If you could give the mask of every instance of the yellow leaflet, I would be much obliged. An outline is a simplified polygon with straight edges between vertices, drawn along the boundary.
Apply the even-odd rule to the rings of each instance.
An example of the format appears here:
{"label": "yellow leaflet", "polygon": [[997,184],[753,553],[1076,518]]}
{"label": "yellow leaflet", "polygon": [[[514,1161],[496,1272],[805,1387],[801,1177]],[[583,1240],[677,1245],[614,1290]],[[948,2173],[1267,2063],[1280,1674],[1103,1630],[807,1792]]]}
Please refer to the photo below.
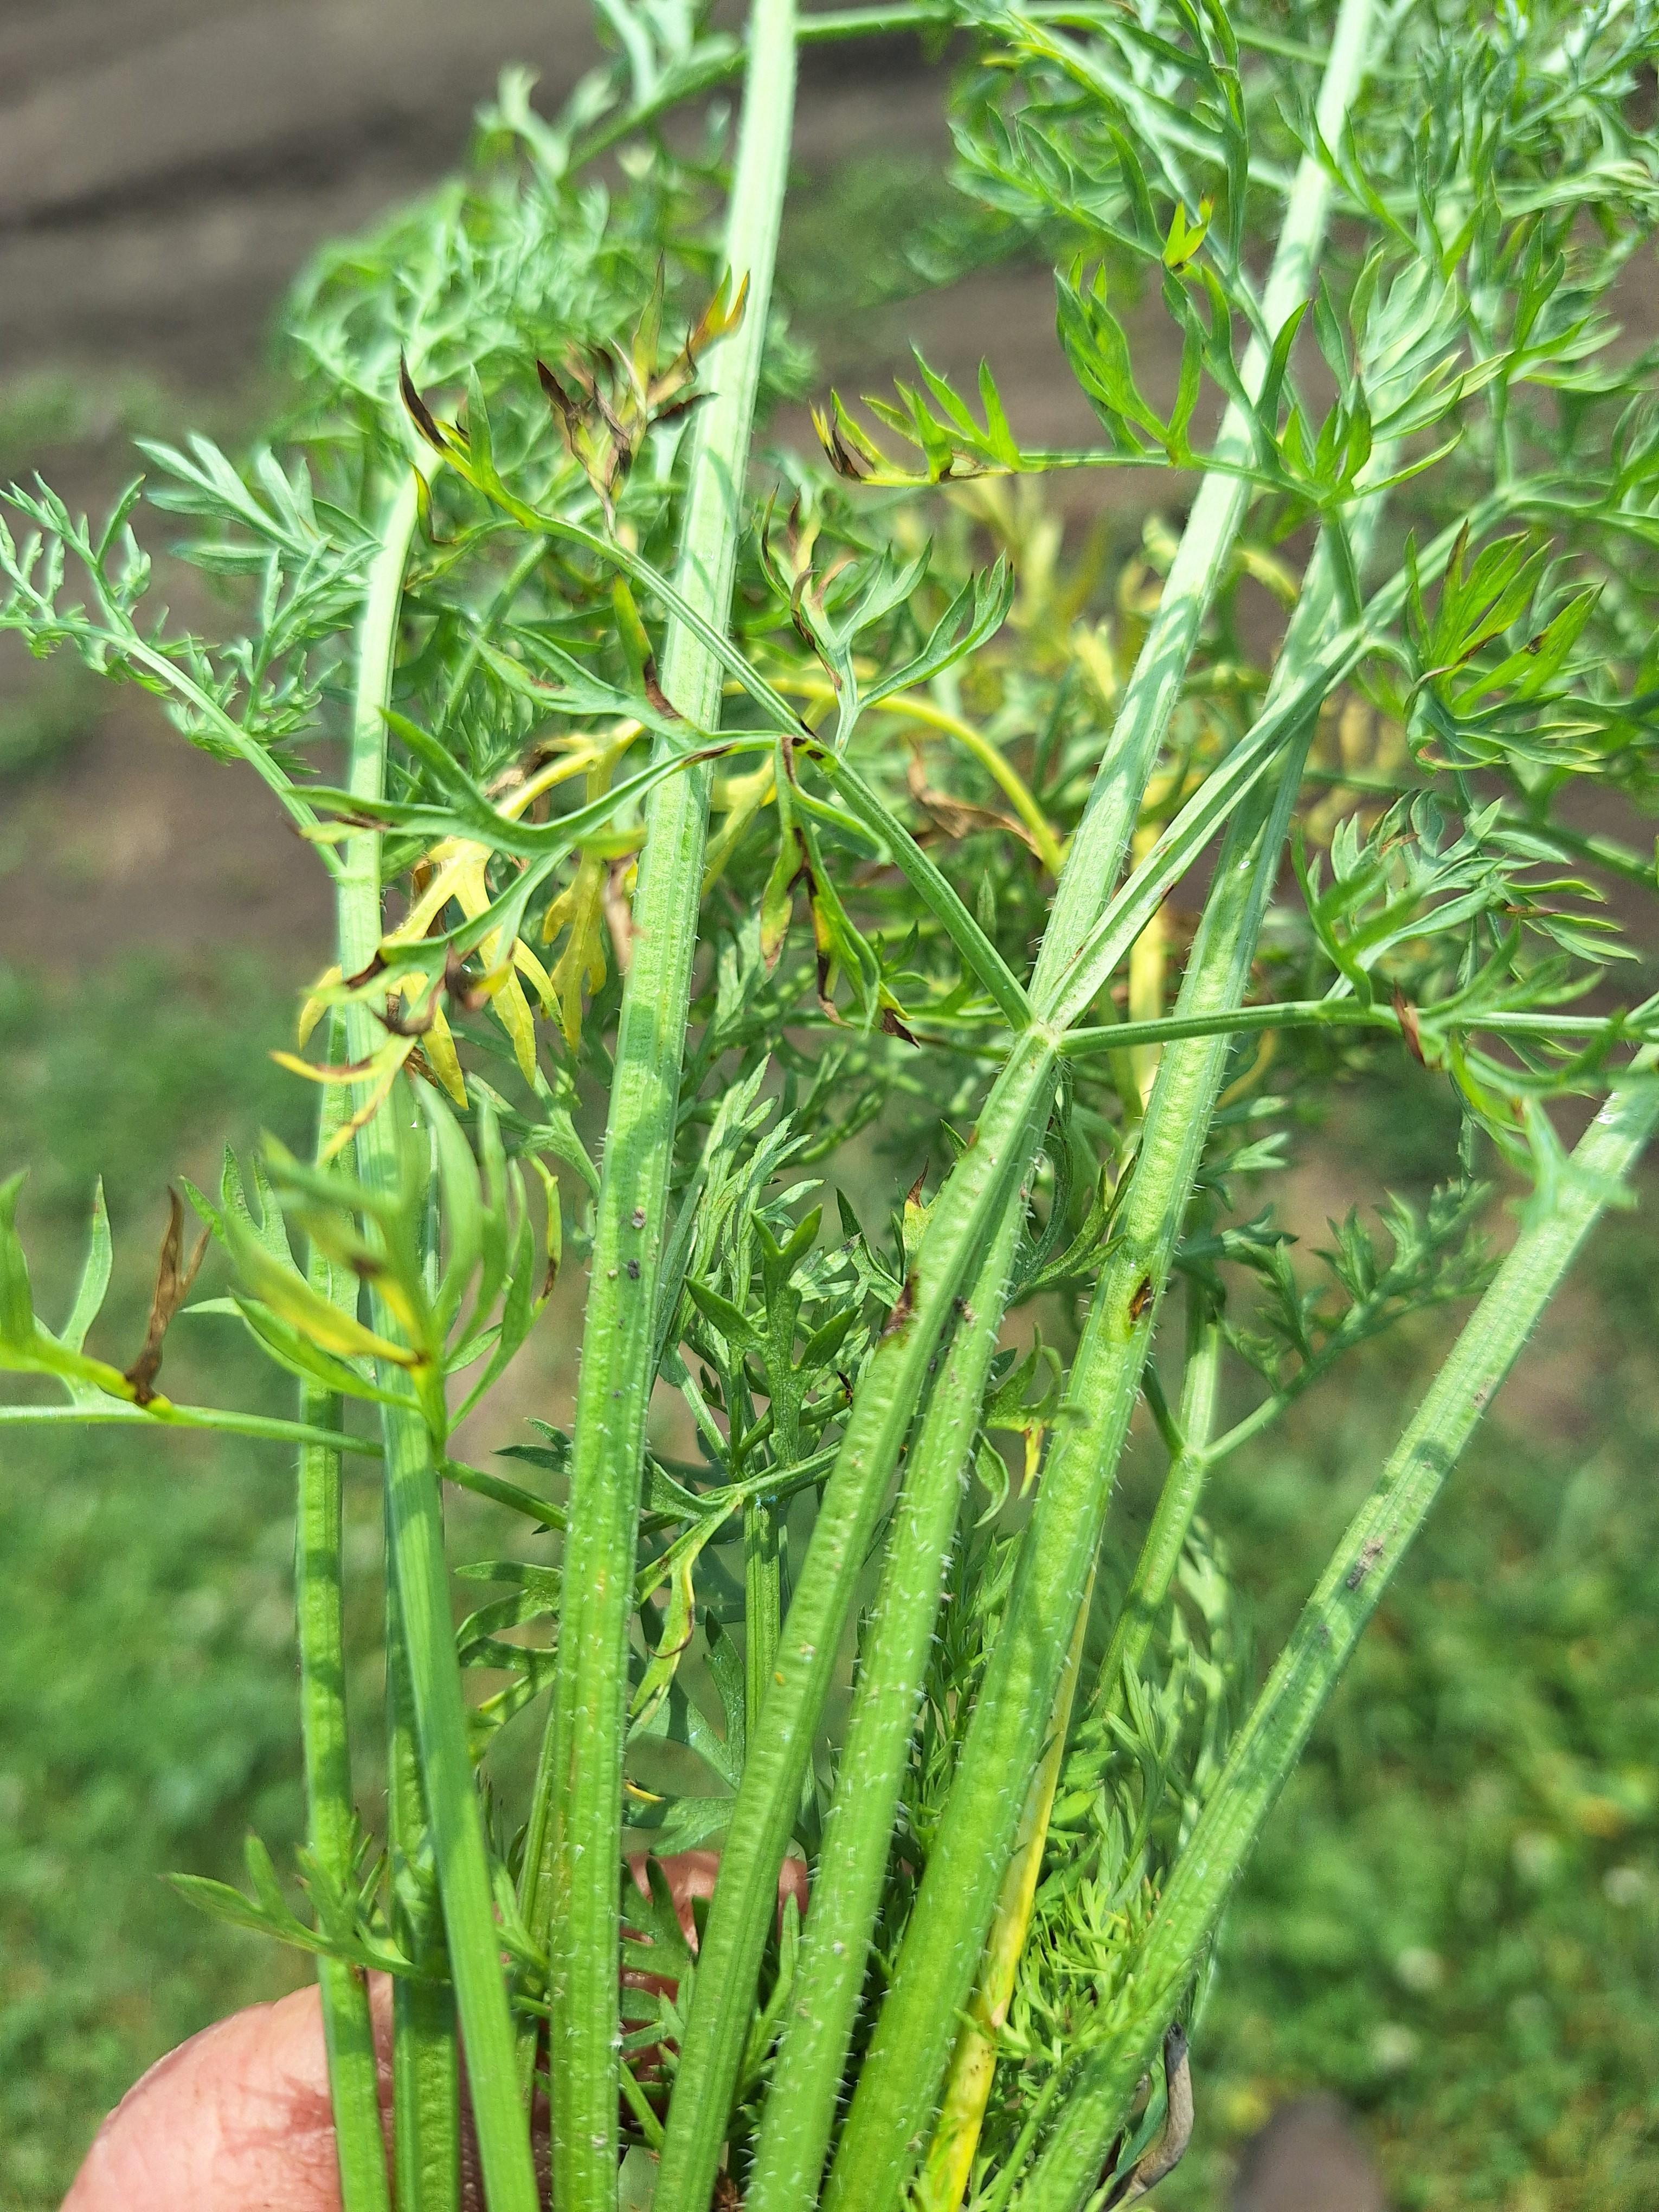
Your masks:
{"label": "yellow leaflet", "polygon": [[270,1055],[272,1060],[287,1070],[313,1082],[326,1085],[376,1081],[387,1073],[394,1074],[408,1057],[417,1040],[390,1035],[369,1058],[362,1061],[342,1065],[316,1064],[283,1050],[273,1050]]}
{"label": "yellow leaflet", "polygon": [[433,1025],[424,1040],[424,1055],[446,1091],[456,1104],[465,1109],[468,1102],[464,1074],[458,1059],[453,1036],[441,1006],[435,1003],[433,1007]]}
{"label": "yellow leaflet", "polygon": [[[551,944],[562,928],[569,927],[569,939],[551,975],[551,992],[558,1007],[563,1035],[573,1051],[580,1039],[584,988],[590,997],[603,986],[606,975],[606,904],[611,860],[634,848],[643,832],[629,833],[619,845],[614,835],[582,848],[577,872],[568,888],[550,906],[543,921],[543,942]],[[606,792],[613,769],[641,732],[642,726],[634,721],[617,724],[611,743],[588,764],[587,798],[592,802]],[[626,971],[625,936],[617,945],[618,959]]]}
{"label": "yellow leaflet", "polygon": [[[1164,908],[1158,908],[1131,947],[1128,960],[1128,1018],[1135,1023],[1157,1020],[1163,1014],[1167,947],[1167,929]],[[1158,1046],[1135,1047],[1129,1056],[1142,1108],[1149,1099],[1161,1056]],[[1131,854],[1136,866],[1144,861],[1157,841],[1158,823],[1143,820],[1134,833]],[[1149,793],[1149,804],[1158,803]]]}
{"label": "yellow leaflet", "polygon": [[684,1558],[671,1578],[670,1597],[656,1651],[649,1660],[630,1705],[630,1717],[637,1729],[647,1725],[668,1692],[682,1658],[691,1640],[695,1625],[693,1574],[696,1553]]}
{"label": "yellow leaflet", "polygon": [[536,1071],[536,1053],[532,1016],[527,1001],[515,977],[510,977],[492,999],[492,1007],[510,1038],[519,1068],[527,1082],[533,1082]]}
{"label": "yellow leaflet", "polygon": [[1073,650],[1103,705],[1111,709],[1117,704],[1120,684],[1116,663],[1112,650],[1108,626],[1103,622],[1096,628],[1079,623],[1072,633]]}
{"label": "yellow leaflet", "polygon": [[735,1508],[735,1500],[684,1532],[659,1559],[642,1571],[636,1582],[635,1601],[642,1605],[666,1579],[669,1595],[660,1635],[629,1708],[635,1733],[643,1729],[666,1695],[696,1628],[694,1571],[702,1549],[719,1534]]}
{"label": "yellow leaflet", "polygon": [[529,1155],[531,1166],[544,1185],[546,1209],[546,1236],[547,1272],[539,1304],[544,1305],[550,1294],[562,1260],[562,1219],[557,1182],[539,1155],[533,1152]]}
{"label": "yellow leaflet", "polygon": [[294,1054],[276,1048],[269,1055],[276,1065],[308,1080],[325,1085],[353,1082],[367,1072],[367,1066],[335,1066],[313,1064]]}
{"label": "yellow leaflet", "polygon": [[[574,1043],[580,1033],[580,968],[574,981],[556,982],[526,943],[515,937],[507,960],[496,930],[478,948],[488,971],[482,985],[513,1045],[516,1060],[526,1080],[533,1081],[536,1070],[534,1015],[518,975],[526,978],[546,1014],[562,1013],[566,1033]],[[430,878],[404,919],[382,939],[382,946],[407,945],[425,937],[453,899],[470,921],[486,911],[491,902],[486,878],[492,851],[486,844],[453,836],[441,841],[426,855]],[[590,796],[603,793],[614,764],[641,734],[642,725],[629,720],[618,724],[605,740],[574,732],[556,741],[560,756],[501,797],[500,811],[506,818],[518,818],[546,790],[581,773],[589,775]],[[434,1003],[433,1024],[424,1039],[426,1058],[439,1082],[459,1105],[466,1105],[467,1096],[452,1032],[441,1006]],[[342,972],[337,964],[319,977],[301,1012],[298,1042],[302,1046],[343,987]],[[605,971],[601,933],[585,950],[594,988],[603,982]],[[425,975],[404,976],[397,988],[410,1004],[428,987]],[[282,1062],[319,1081],[334,1079],[285,1056]],[[362,1113],[336,1140],[336,1149],[364,1121]],[[596,915],[603,914],[604,866],[600,861]],[[590,864],[585,857],[577,878],[579,885]],[[571,988],[574,990],[574,1031],[572,1028]],[[565,908],[568,892],[553,911]]]}
{"label": "yellow leaflet", "polygon": [[337,964],[328,969],[318,980],[302,1006],[298,1020],[296,1042],[302,1049],[317,1024],[331,1002],[331,992],[343,981],[342,969]]}
{"label": "yellow leaflet", "polygon": [[568,925],[569,938],[552,971],[550,981],[566,1042],[574,1051],[580,1037],[584,988],[590,997],[603,986],[608,970],[605,948],[604,898],[609,864],[604,858],[585,854],[569,886],[549,906],[543,926],[544,940],[550,942]]}
{"label": "yellow leaflet", "polygon": [[231,1233],[238,1273],[270,1310],[318,1348],[344,1358],[372,1357],[407,1368],[420,1364],[420,1354],[377,1334],[313,1289],[301,1275],[269,1255],[252,1236],[233,1230]]}
{"label": "yellow leaflet", "polygon": [[720,876],[734,848],[749,824],[774,796],[775,764],[769,759],[750,774],[722,780],[716,787],[714,805],[725,810],[725,820],[708,849],[702,887],[705,895]]}
{"label": "yellow leaflet", "polygon": [[[438,866],[433,881],[408,919],[389,942],[423,934],[433,919],[453,897],[470,920],[484,912],[491,902],[485,875],[490,855],[487,847],[469,841],[448,840],[434,849],[431,858]],[[513,1043],[516,1060],[527,1082],[534,1079],[536,1061],[533,1018],[521,987],[509,969],[490,993],[492,1007]],[[553,989],[540,963],[521,940],[514,939],[512,950],[513,964],[530,975],[545,1007],[552,1012]],[[495,970],[501,959],[500,929],[483,939],[479,950],[487,966]],[[528,785],[514,799],[525,804],[532,788]]]}
{"label": "yellow leaflet", "polygon": [[357,1133],[374,1117],[392,1091],[396,1078],[413,1051],[416,1040],[388,1036],[386,1044],[373,1056],[368,1066],[377,1073],[370,1091],[350,1116],[334,1133],[319,1156],[320,1164],[331,1160],[353,1142]]}
{"label": "yellow leaflet", "polygon": [[[464,1078],[441,1004],[434,994],[430,1007],[431,1026],[419,1039],[393,1040],[406,1046],[421,1042],[427,1063],[450,1097],[463,1109],[469,1103]],[[326,1082],[356,1079],[380,1067],[380,1054],[356,1070],[320,1068],[290,1054],[277,1051],[271,1055],[281,1066],[311,1080]],[[328,994],[342,981],[337,965],[321,976],[301,1011],[298,1026],[298,1042],[302,1048],[331,1002]],[[394,987],[405,1003],[414,1005],[427,988],[428,978],[419,972],[403,976]],[[410,1056],[405,1050],[398,1062]]]}

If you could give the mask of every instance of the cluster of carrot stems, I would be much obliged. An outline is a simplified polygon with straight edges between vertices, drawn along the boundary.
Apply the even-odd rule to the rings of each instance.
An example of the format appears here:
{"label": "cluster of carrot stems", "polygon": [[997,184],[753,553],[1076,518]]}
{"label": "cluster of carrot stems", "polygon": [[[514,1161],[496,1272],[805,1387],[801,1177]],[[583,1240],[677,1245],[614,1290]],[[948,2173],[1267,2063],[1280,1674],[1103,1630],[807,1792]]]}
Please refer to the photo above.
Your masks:
{"label": "cluster of carrot stems", "polygon": [[[780,1875],[837,1658],[882,1513],[896,1502],[747,2188],[747,2212],[892,2212],[910,2189],[927,2212],[962,2202],[1063,1741],[1079,1629],[1116,1474],[1319,708],[1365,646],[1319,551],[1310,563],[1255,737],[1265,765],[1231,814],[962,1758],[886,1992],[849,2090],[844,2083],[895,1814],[972,1445],[1007,1294],[1024,1192],[1063,1075],[1068,1041],[1151,911],[1114,895],[1200,630],[1249,501],[1249,425],[1228,415],[1073,840],[1023,1009],[975,1136],[940,1190],[917,1256],[908,1319],[872,1355],[847,1419],[750,1739],[703,1937],[653,2184],[655,2212],[708,2212],[718,2178]],[[565,1593],[550,1710],[517,1903],[547,1957],[551,2201],[560,2212],[610,2212],[617,2202],[620,1872],[629,1637],[654,1317],[705,853],[707,764],[665,779],[648,802],[599,1195],[570,1475]],[[482,1810],[453,1650],[439,1476],[419,1414],[385,1406],[391,1829],[393,1851],[429,1832],[447,1978],[398,1979],[393,1998],[392,2168],[383,2144],[380,2085],[366,1982],[355,1967],[319,1966],[345,2212],[439,2212],[456,2203],[463,2053],[477,2160],[489,2212],[532,2212],[541,2201],[529,2111],[536,2045],[509,2007]],[[1043,2139],[998,2197],[1024,2212],[1073,2212],[1090,2202],[1273,1799],[1453,1462],[1659,1110],[1650,1085],[1617,1089],[1577,1147],[1581,1172],[1522,1232],[1343,1537],[1237,1738],[1159,1899],[1116,2028],[1079,2065]],[[725,254],[750,288],[739,331],[716,355],[696,422],[663,691],[691,723],[713,729],[789,147],[798,29],[792,0],[755,0]],[[343,1701],[340,1471],[337,1452],[301,1447],[298,1553],[309,1848],[343,1889],[352,1881],[355,1834]],[[357,643],[352,791],[380,795],[403,582],[417,526],[417,471],[389,489]],[[1183,1446],[1174,1456],[1108,1665],[1121,1668],[1169,1587],[1203,1479],[1215,1346],[1191,1346]],[[1297,173],[1262,304],[1275,330],[1313,283],[1332,185],[1318,162]],[[380,833],[356,831],[337,873],[339,957],[345,975],[360,971],[382,936]],[[1341,0],[1316,115],[1328,145],[1339,143],[1376,29],[1376,0]],[[395,1097],[355,1135],[361,1181],[390,1192],[400,1173]],[[346,1009],[344,1047],[355,1061],[369,1056],[373,1016]],[[1381,499],[1361,487],[1349,525],[1362,544]],[[337,1426],[338,1405],[311,1392],[303,1419]],[[1267,364],[1258,345],[1242,370],[1254,392]],[[355,1302],[314,1262],[313,1285]]]}

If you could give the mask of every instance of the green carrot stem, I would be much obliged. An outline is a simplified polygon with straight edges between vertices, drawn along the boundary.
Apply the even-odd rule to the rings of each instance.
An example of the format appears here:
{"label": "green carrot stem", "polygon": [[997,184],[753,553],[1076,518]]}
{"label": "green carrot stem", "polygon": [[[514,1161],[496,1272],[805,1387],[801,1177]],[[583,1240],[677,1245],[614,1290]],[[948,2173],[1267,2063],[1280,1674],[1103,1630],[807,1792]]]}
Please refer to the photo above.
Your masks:
{"label": "green carrot stem", "polygon": [[[301,1679],[301,1738],[309,1849],[339,1894],[349,1894],[356,1879],[356,1823],[350,1764],[344,1656],[342,1458],[337,1449],[306,1442],[297,1454],[295,1607]],[[334,2120],[343,2212],[390,2212],[391,2201],[380,2112],[378,2069],[366,1982],[361,1971],[337,1960],[319,1961],[319,1983]],[[307,1429],[336,1428],[343,1415],[341,1401],[315,1386],[301,1385],[299,1410]],[[311,1287],[329,1297],[343,1295],[327,1257],[313,1244],[307,1261]],[[320,1154],[344,1115],[342,1093],[331,1088],[325,1091],[317,1144]]]}
{"label": "green carrot stem", "polygon": [[1180,1442],[1166,1475],[1100,1672],[1099,1693],[1115,1708],[1121,1707],[1125,1670],[1139,1667],[1166,1600],[1212,1462],[1207,1449],[1214,1417],[1223,1338],[1220,1317],[1201,1285],[1193,1285],[1189,1295],[1188,1348],[1179,1416]]}
{"label": "green carrot stem", "polygon": [[908,1282],[861,1380],[828,1483],[776,1656],[777,1663],[732,1811],[678,2070],[655,2200],[657,2212],[705,2212],[750,2025],[750,1999],[775,1911],[776,1880],[799,1806],[815,1729],[836,1668],[858,1583],[907,1432],[928,1395],[938,1346],[975,1268],[1011,1208],[1052,1102],[1055,1062],[1051,1038],[1036,1026],[1018,1041],[981,1118],[974,1141],[939,1194]]}
{"label": "green carrot stem", "polygon": [[[829,1677],[788,1685],[785,1670],[762,1718],[733,1813],[680,2064],[656,2201],[663,2212],[702,2212],[712,2180],[772,1905],[770,1896],[793,1817],[792,1785],[797,1791]],[[1153,626],[1119,717],[1085,829],[1074,838],[1049,926],[1065,937],[1065,956],[1051,963],[1057,990],[1074,981],[1071,970],[1108,901],[1206,609],[1243,516],[1246,492],[1231,480],[1224,499],[1213,494],[1188,525],[1187,569],[1167,583]],[[837,1465],[853,1518],[891,1481],[904,1431],[883,1403],[887,1381],[874,1367],[860,1385]],[[1322,232],[1329,183],[1312,161],[1297,175],[1272,297],[1282,319],[1307,284]],[[1006,1066],[980,1128],[1024,1129],[1023,1176],[1047,1115],[1036,1113],[1042,1085],[1052,1080],[1045,1063],[1028,1062],[1029,1091],[1016,1098],[1014,1069],[1035,1033],[1027,1030]],[[1336,51],[1328,70],[1319,113],[1333,130],[1338,127],[1358,81],[1371,0],[1345,0]],[[785,1636],[785,1653],[795,1644],[796,1614],[811,1592],[815,1607],[801,1647],[816,1652],[829,1625],[839,1637],[851,1588],[819,1608],[813,1577],[817,1537]],[[918,1298],[910,1321],[929,1352],[945,1319]],[[954,1211],[947,1182],[922,1245],[925,1263]],[[890,1820],[891,1804],[867,1808],[873,1824]],[[1266,362],[1253,362],[1249,373],[1259,380]]]}
{"label": "green carrot stem", "polygon": [[[483,1814],[473,1778],[453,1629],[440,1489],[432,1441],[422,1416],[411,1407],[381,1407],[391,1577],[397,1592],[438,1885],[469,2075],[488,2212],[538,2212],[526,2120],[517,2094],[514,2036],[501,1965]],[[418,515],[418,480],[413,469],[389,502],[359,629],[349,781],[354,793],[372,802],[384,791],[386,731],[405,566]],[[380,836],[365,829],[346,841],[337,881],[340,965],[348,975],[368,964],[381,935]],[[359,1177],[372,1191],[394,1193],[401,1176],[395,1100],[387,1100],[356,1133]],[[348,1048],[354,1060],[367,1060],[378,1040],[378,1025],[366,1004],[347,1008]],[[374,1325],[382,1334],[396,1336],[397,1321],[376,1299]]]}
{"label": "green carrot stem", "polygon": [[[1230,1049],[1225,1041],[1199,1037],[1169,1048],[1158,1069],[1121,1218],[1089,1314],[999,1632],[888,1994],[876,2024],[823,2199],[828,2212],[889,2212],[927,2136],[960,2011],[967,2005],[1094,1559],[1157,1311]],[[1181,990],[1179,1012],[1197,1014],[1242,996],[1297,784],[1306,732],[1271,788],[1254,792],[1232,822]]]}
{"label": "green carrot stem", "polygon": [[1088,2057],[1064,2102],[1062,2116],[1018,2202],[1022,2212],[1078,2212],[1097,2184],[1103,2162],[1267,1818],[1365,1626],[1475,1428],[1606,1204],[1615,1199],[1659,1121],[1659,1080],[1644,1070],[1620,1087],[1581,1140],[1543,1218],[1522,1231],[1341,1540],[1241,1732],[1167,1886],[1133,1966],[1133,2003],[1118,2033]]}
{"label": "green carrot stem", "polygon": [[[890,1988],[876,2025],[824,2195],[828,2212],[889,2212],[927,2134],[957,2012],[968,2002],[1071,1636],[1089,1583],[1146,1352],[1230,1049],[1223,1037],[1194,1033],[1169,1048],[1156,1078],[1127,1194],[1066,1389],[1066,1407],[1021,1550],[1008,1606]],[[1243,998],[1321,695],[1305,685],[1306,664],[1321,666],[1338,605],[1334,565],[1324,545],[1316,550],[1259,726],[1283,727],[1276,781],[1254,779],[1232,817],[1177,1001],[1176,1018],[1191,1023],[1237,1008]],[[1376,525],[1376,498],[1361,502],[1354,534],[1363,546]]]}
{"label": "green carrot stem", "polygon": [[[453,1990],[445,1981],[399,1977],[392,1985],[393,2168],[397,2203],[426,2212],[457,2212],[459,2200],[459,2083]],[[386,1604],[387,1784],[387,1838],[392,1871],[392,1929],[399,1948],[422,1967],[432,1965],[433,1930],[418,1904],[419,1851],[428,1823],[414,1719],[408,1660],[395,1583],[388,1583]]]}
{"label": "green carrot stem", "polygon": [[[654,1322],[705,845],[711,769],[705,762],[665,780],[651,794],[634,913],[633,961],[620,1018],[595,1231],[572,1465],[562,1618],[552,1703],[526,1845],[523,1902],[526,1922],[549,1948],[553,2194],[562,2212],[612,2212],[617,2185],[618,1914],[629,1647],[642,1451],[656,1357]],[[754,410],[767,330],[793,106],[794,26],[792,0],[757,0],[750,27],[748,74],[726,240],[728,267],[748,288],[744,322],[712,357],[708,398],[696,418],[677,588],[689,615],[670,622],[660,678],[665,695],[697,729],[718,726],[727,621]]]}
{"label": "green carrot stem", "polygon": [[891,1805],[896,1799],[926,1676],[944,1580],[1002,1314],[1023,1209],[1011,1204],[994,1232],[910,1455],[911,1468],[890,1533],[878,1593],[842,1748],[787,2017],[746,2198],[749,2212],[775,2212],[814,2202],[830,2139],[891,1840]]}
{"label": "green carrot stem", "polygon": [[[307,1838],[312,1852],[343,1893],[349,1894],[354,1877],[355,1826],[344,1700],[342,1620],[341,1490],[339,1455],[309,1443],[299,1454],[299,1504],[296,1550],[296,1609],[301,1668],[302,1749],[307,1803]],[[343,2212],[388,2212],[391,2203],[380,2113],[378,2066],[366,1984],[361,1971],[340,1960],[319,1961],[319,1980],[335,2131]]]}

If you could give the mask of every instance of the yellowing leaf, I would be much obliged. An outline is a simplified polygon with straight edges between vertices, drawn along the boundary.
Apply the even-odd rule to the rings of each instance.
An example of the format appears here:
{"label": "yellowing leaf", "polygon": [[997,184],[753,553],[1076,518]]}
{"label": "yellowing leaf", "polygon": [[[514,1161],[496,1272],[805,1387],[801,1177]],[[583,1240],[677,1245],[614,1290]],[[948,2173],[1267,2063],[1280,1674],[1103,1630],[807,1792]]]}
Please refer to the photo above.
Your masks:
{"label": "yellowing leaf", "polygon": [[297,1043],[302,1049],[313,1032],[318,1021],[332,1002],[330,993],[343,981],[342,971],[337,963],[325,970],[317,981],[302,1006],[297,1025]]}
{"label": "yellowing leaf", "polygon": [[432,1027],[423,1041],[426,1059],[447,1094],[459,1107],[465,1109],[469,1103],[464,1076],[455,1048],[453,1035],[441,1006],[434,1005]]}
{"label": "yellowing leaf", "polygon": [[533,1082],[536,1068],[533,1018],[528,1002],[515,976],[510,975],[492,996],[492,1007],[505,1029],[513,1045],[516,1061],[526,1081]]}
{"label": "yellowing leaf", "polygon": [[281,1265],[234,1216],[226,1216],[226,1235],[240,1275],[261,1302],[310,1344],[343,1358],[372,1358],[409,1368],[420,1364],[420,1354],[374,1333],[317,1291],[296,1271]]}
{"label": "yellowing leaf", "polygon": [[604,902],[609,863],[596,855],[584,854],[572,883],[548,908],[544,924],[544,939],[550,943],[561,930],[568,927],[568,941],[553,969],[550,981],[566,1041],[574,1051],[580,1038],[584,989],[590,997],[602,987],[607,975]]}

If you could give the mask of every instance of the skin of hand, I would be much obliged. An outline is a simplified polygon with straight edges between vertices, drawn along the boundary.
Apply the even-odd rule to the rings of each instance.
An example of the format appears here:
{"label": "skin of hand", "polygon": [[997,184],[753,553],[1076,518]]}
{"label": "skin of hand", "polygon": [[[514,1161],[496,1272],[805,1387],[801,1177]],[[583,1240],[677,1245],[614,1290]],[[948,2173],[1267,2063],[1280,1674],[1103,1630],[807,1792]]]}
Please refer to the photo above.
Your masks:
{"label": "skin of hand", "polygon": [[[204,2030],[160,2060],[138,2081],[105,2123],[64,2202],[62,2212],[341,2212],[319,1992],[309,1987],[272,2003],[252,2006]],[[712,1895],[719,1856],[701,1850],[672,1856],[662,1861],[679,1918],[690,1936],[694,1901]],[[390,2124],[390,1990],[377,1976],[370,1993],[381,2069],[383,2115]],[[806,1869],[791,1858],[780,1876],[780,1894],[805,1903]],[[481,2204],[471,2156],[463,2159],[464,2204],[469,2212]],[[631,1861],[635,1880],[646,1893],[645,1860]]]}

